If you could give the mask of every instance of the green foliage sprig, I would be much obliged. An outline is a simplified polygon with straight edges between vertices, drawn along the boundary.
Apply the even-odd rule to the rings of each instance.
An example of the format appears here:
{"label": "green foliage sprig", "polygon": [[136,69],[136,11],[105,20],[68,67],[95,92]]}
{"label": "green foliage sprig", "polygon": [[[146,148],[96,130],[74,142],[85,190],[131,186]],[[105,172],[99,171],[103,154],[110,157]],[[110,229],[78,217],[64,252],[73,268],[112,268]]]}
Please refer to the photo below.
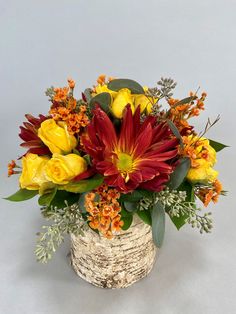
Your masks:
{"label": "green foliage sprig", "polygon": [[42,232],[38,233],[38,237],[35,251],[36,257],[38,262],[47,263],[51,259],[53,254],[63,241],[66,234],[73,234],[77,235],[82,234],[83,236],[83,229],[86,223],[80,211],[77,203],[70,206],[68,204],[64,208],[50,207],[46,207],[42,209],[42,214],[47,220],[51,220],[54,222],[50,225],[42,227]]}

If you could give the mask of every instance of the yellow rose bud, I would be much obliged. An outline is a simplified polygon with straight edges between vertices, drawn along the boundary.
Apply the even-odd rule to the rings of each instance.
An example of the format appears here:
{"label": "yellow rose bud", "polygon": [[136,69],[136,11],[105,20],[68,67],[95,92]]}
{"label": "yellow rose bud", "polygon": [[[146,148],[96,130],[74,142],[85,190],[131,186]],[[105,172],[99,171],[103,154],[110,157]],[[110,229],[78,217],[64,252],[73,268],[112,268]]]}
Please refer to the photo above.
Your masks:
{"label": "yellow rose bud", "polygon": [[144,112],[145,108],[147,111],[147,113],[150,113],[152,109],[153,104],[155,103],[155,99],[151,97],[149,97],[143,94],[139,94],[141,95],[135,95],[134,99],[134,103],[135,109],[140,105],[140,111],[141,113]]}
{"label": "yellow rose bud", "polygon": [[216,158],[216,152],[214,148],[209,145],[207,148],[208,152],[207,160],[212,167],[216,162],[217,161]]}
{"label": "yellow rose bud", "polygon": [[106,84],[100,85],[102,84],[98,84],[94,89],[95,89],[95,93],[92,93],[92,95],[93,97],[97,95],[98,94],[105,92],[109,93],[112,97],[113,98],[115,98],[117,94],[118,93],[109,89],[108,88]]}
{"label": "yellow rose bud", "polygon": [[49,148],[52,153],[59,153],[59,154],[72,152],[71,151],[76,147],[77,143],[77,142],[76,138],[72,135],[68,133],[67,126],[65,122],[60,122],[56,123],[54,119],[48,119],[43,122],[42,122],[41,126],[38,131],[38,135],[39,137],[43,142]]}
{"label": "yellow rose bud", "polygon": [[112,104],[111,105],[111,111],[115,117],[120,119],[123,115],[123,111],[127,104],[130,104],[132,112],[134,113],[134,106],[132,98],[131,91],[128,89],[124,88],[124,89],[119,90]]}
{"label": "yellow rose bud", "polygon": [[218,172],[211,167],[210,167],[208,162],[207,161],[203,159],[200,159],[196,162],[198,162],[198,167],[194,168],[190,168],[190,170],[189,170],[186,178],[191,182],[194,183],[211,183],[215,181],[218,175]]}
{"label": "yellow rose bud", "polygon": [[[156,98],[147,96],[143,94],[135,94],[134,97],[134,102],[135,110],[140,104],[140,110],[142,114],[146,109],[146,113],[149,114],[152,112],[152,108],[155,103],[156,103],[158,99]],[[143,88],[146,94],[147,90],[148,92],[148,87],[146,86],[143,87]]]}
{"label": "yellow rose bud", "polygon": [[198,159],[199,160],[203,159],[208,162],[208,166],[209,166],[213,167],[217,160],[216,159],[216,152],[212,146],[210,146],[210,143],[208,139],[202,137],[202,138],[197,137],[199,136],[190,135],[182,138],[186,141],[186,143],[187,147],[194,146],[195,146],[195,154],[197,157],[196,161],[194,162],[198,163]]}
{"label": "yellow rose bud", "polygon": [[53,156],[48,162],[45,169],[47,179],[51,181],[56,184],[63,185],[68,183],[76,176],[82,173],[87,170],[87,164],[84,158],[81,157],[75,154],[62,155],[58,154],[54,154]]}
{"label": "yellow rose bud", "polygon": [[45,176],[45,172],[44,170],[49,158],[45,157],[41,157],[36,154],[32,154],[30,153],[28,154],[22,158],[22,173],[19,180],[20,184],[20,187],[23,189],[34,190],[38,190],[43,184],[47,182],[47,180]]}

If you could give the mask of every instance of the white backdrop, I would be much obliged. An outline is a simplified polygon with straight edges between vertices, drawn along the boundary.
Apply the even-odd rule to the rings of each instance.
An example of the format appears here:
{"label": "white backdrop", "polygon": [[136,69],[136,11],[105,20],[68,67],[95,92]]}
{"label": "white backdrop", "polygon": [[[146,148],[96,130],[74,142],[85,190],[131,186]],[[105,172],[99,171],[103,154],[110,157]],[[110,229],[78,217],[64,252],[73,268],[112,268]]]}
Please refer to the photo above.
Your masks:
{"label": "white backdrop", "polygon": [[24,113],[47,113],[49,103],[43,93],[50,85],[63,86],[68,76],[72,76],[77,82],[77,96],[86,87],[92,85],[99,74],[106,73],[113,76],[133,78],[143,84],[153,86],[160,76],[170,76],[177,80],[176,97],[185,97],[190,90],[196,90],[198,86],[208,93],[206,110],[196,122],[201,131],[208,116],[215,118],[219,112],[222,120],[208,133],[211,138],[232,146],[219,154],[217,168],[229,196],[221,199],[217,206],[211,208],[214,212],[214,229],[211,235],[201,235],[187,226],[179,232],[168,221],[165,242],[153,271],[148,277],[128,289],[115,291],[98,289],[77,278],[69,266],[66,255],[69,250],[69,240],[58,252],[52,262],[45,266],[36,263],[33,254],[35,235],[43,222],[35,200],[17,204],[0,200],[1,253],[0,258],[0,313],[7,314],[23,313],[30,314],[115,313],[144,314],[148,313],[173,314],[236,314],[236,250],[235,166],[236,156],[235,125],[236,103],[235,99],[236,71],[236,0],[175,0],[118,1],[104,0],[96,1],[86,0],[32,1],[0,0],[0,75],[1,97],[0,101],[1,171],[1,198],[17,190],[16,178],[6,178],[8,161],[17,157],[23,151],[19,148],[18,127],[24,119]]}

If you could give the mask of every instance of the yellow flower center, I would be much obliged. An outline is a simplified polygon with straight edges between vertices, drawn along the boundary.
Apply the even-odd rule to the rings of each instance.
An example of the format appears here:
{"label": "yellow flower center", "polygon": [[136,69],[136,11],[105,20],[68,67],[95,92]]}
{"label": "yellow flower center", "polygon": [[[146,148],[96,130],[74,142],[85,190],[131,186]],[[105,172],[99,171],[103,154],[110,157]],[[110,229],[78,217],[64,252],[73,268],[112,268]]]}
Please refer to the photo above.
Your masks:
{"label": "yellow flower center", "polygon": [[123,152],[119,153],[118,154],[117,167],[119,171],[120,171],[122,175],[125,179],[126,182],[128,182],[129,178],[129,174],[127,174],[133,170],[133,160],[131,156],[126,153],[121,153]]}

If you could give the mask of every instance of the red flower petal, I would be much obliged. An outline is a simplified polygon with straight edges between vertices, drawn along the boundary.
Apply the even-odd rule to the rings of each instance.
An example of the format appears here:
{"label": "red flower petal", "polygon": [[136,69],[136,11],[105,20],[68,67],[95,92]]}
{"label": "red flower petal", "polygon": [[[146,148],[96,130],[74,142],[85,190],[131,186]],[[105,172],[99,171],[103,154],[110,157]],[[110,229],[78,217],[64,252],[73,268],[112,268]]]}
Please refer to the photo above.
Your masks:
{"label": "red flower petal", "polygon": [[144,182],[139,186],[144,189],[157,192],[161,191],[165,187],[164,183],[165,183],[169,180],[169,176],[167,175],[159,175],[161,176],[157,176],[152,180]]}
{"label": "red flower petal", "polygon": [[150,123],[148,123],[146,127],[138,136],[135,141],[134,154],[134,158],[138,158],[139,156],[143,155],[146,150],[148,149],[152,141],[152,128]]}
{"label": "red flower petal", "polygon": [[134,141],[133,126],[133,120],[132,113],[130,105],[129,105],[124,109],[123,122],[121,128],[120,136],[118,145],[120,150],[123,152],[128,152],[132,149],[131,147]]}
{"label": "red flower petal", "polygon": [[96,129],[96,130],[98,137],[102,142],[106,148],[106,149],[111,150],[117,145],[117,138],[114,126],[109,118],[106,113],[97,106],[95,110],[94,111],[94,116],[93,123]]}
{"label": "red flower petal", "polygon": [[33,132],[32,132],[21,126],[20,125],[20,129],[21,131],[19,135],[22,140],[27,141],[33,140],[37,140],[41,141],[40,140],[37,135]]}
{"label": "red flower petal", "polygon": [[86,179],[90,177],[96,173],[95,168],[92,167],[92,168],[87,169],[87,170],[74,178],[73,181],[77,182],[78,181],[83,180],[81,179]]}

